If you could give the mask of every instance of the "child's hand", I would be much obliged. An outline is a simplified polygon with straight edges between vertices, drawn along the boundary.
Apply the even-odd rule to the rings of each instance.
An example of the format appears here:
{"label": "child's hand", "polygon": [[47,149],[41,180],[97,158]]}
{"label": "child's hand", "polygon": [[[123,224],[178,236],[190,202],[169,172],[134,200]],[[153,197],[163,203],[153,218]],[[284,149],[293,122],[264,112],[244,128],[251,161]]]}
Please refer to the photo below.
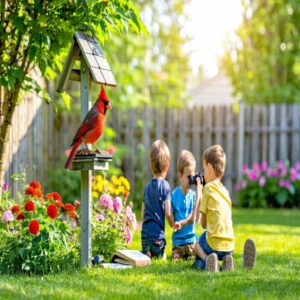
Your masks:
{"label": "child's hand", "polygon": [[202,193],[203,187],[203,185],[201,183],[200,179],[198,176],[196,179],[197,184],[196,185],[196,192],[199,197]]}
{"label": "child's hand", "polygon": [[181,225],[180,222],[175,222],[174,226],[174,230],[176,233],[176,231],[181,229]]}

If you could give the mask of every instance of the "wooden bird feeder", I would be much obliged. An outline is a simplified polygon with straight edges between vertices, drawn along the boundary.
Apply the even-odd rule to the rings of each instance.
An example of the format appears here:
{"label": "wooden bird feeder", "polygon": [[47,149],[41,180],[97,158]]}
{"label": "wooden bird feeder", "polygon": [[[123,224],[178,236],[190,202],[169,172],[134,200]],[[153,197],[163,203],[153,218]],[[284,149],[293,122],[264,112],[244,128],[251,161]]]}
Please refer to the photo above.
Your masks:
{"label": "wooden bird feeder", "polygon": [[[81,32],[76,32],[58,83],[57,92],[61,93],[65,89],[69,80],[79,81],[81,85],[80,89],[81,109],[81,121],[83,119],[91,107],[91,82],[93,81],[99,84],[112,86],[116,86],[116,82],[113,75],[110,67],[104,55],[104,53],[98,41],[93,37]],[[86,155],[77,154],[73,161],[72,170],[81,170],[81,266],[91,266],[92,232],[92,226],[91,222],[92,206],[91,186],[92,176],[92,170],[108,170],[110,161],[112,160],[112,155],[94,153]],[[80,60],[80,70],[72,68],[76,60]]]}

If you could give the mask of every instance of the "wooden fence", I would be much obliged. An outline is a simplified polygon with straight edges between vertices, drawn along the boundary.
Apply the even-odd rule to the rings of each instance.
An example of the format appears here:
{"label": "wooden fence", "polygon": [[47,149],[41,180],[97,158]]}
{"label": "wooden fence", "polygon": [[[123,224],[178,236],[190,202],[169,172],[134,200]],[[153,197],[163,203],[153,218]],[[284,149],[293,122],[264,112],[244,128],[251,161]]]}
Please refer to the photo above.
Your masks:
{"label": "wooden fence", "polygon": [[[201,162],[202,152],[209,146],[217,143],[222,145],[227,155],[227,165],[223,183],[232,191],[233,185],[241,175],[242,165],[246,164],[250,165],[254,162],[260,162],[264,160],[271,164],[278,160],[288,160],[293,163],[300,160],[300,113],[298,105],[276,105],[264,106],[258,105],[250,106],[241,104],[238,111],[234,112],[232,106],[215,106],[197,107],[190,109],[152,109],[148,107],[140,109],[129,109],[125,111],[118,109],[114,109],[108,113],[108,123],[116,132],[115,143],[126,145],[128,150],[122,166],[125,176],[129,178],[133,191],[141,192],[143,186],[151,177],[148,159],[148,150],[152,142],[156,139],[162,139],[168,144],[172,159],[168,174],[168,178],[173,188],[177,183],[176,163],[179,152],[184,149],[191,150],[196,159],[198,171],[202,169]],[[50,168],[63,168],[64,154],[70,143],[79,123],[79,116],[67,114],[56,114],[51,107],[43,102],[27,130],[25,135],[17,132],[14,125],[12,136],[19,141],[15,146],[12,157],[6,173],[7,182],[11,174],[26,170],[28,181],[35,178],[44,181],[47,177],[47,173]],[[15,124],[23,124],[24,113],[17,115]]]}

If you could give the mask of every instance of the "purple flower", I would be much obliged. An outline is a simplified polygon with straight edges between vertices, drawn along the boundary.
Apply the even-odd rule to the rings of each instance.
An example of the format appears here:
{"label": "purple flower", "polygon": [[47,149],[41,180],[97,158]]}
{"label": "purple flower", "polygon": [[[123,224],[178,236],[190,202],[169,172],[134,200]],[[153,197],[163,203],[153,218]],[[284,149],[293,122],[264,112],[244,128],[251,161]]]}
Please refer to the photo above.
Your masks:
{"label": "purple flower", "polygon": [[279,187],[283,188],[285,185],[285,180],[284,179],[280,179],[279,183]]}
{"label": "purple flower", "polygon": [[100,214],[96,216],[96,219],[101,222],[102,221],[106,220],[105,219],[105,216],[101,214]]}
{"label": "purple flower", "polygon": [[237,191],[241,190],[240,189],[240,183],[236,183],[234,186],[234,190]]}
{"label": "purple flower", "polygon": [[248,167],[245,163],[245,166],[244,164],[242,170],[244,175],[245,174],[248,172]]}
{"label": "purple flower", "polygon": [[9,227],[9,230],[12,234],[14,231],[14,227]]}
{"label": "purple flower", "polygon": [[245,180],[244,179],[241,183],[242,190],[243,188],[244,190],[247,186],[247,181]]}
{"label": "purple flower", "polygon": [[113,207],[112,197],[108,194],[104,194],[102,195],[101,196],[99,202],[100,206],[104,208],[108,209]]}
{"label": "purple flower", "polygon": [[8,211],[4,211],[2,217],[2,223],[7,223],[14,220],[14,217],[11,211],[12,210],[6,210]]}
{"label": "purple flower", "polygon": [[248,175],[250,180],[252,181],[256,181],[258,178],[257,174],[253,171],[252,170],[248,173],[250,174]]}
{"label": "purple flower", "polygon": [[261,176],[259,180],[259,184],[262,188],[265,184],[266,180],[264,176]]}
{"label": "purple flower", "polygon": [[126,229],[126,244],[130,244],[132,241],[132,233],[128,227],[126,227],[125,231]]}
{"label": "purple flower", "polygon": [[3,190],[6,191],[7,189],[7,183],[3,183]]}
{"label": "purple flower", "polygon": [[113,201],[113,208],[115,213],[118,214],[119,214],[122,209],[122,199],[120,197],[116,197]]}
{"label": "purple flower", "polygon": [[267,162],[266,161],[262,161],[261,165],[261,169],[262,171],[266,171],[268,167]]}

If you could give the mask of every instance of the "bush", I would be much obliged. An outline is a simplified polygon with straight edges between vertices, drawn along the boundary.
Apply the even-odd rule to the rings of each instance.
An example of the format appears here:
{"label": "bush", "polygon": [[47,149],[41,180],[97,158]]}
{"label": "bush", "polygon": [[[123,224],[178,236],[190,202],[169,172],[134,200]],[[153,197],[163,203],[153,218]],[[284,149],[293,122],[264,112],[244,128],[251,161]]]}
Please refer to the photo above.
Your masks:
{"label": "bush", "polygon": [[0,273],[11,273],[20,272],[42,274],[54,271],[59,271],[75,264],[79,261],[78,257],[79,251],[75,246],[77,241],[76,234],[70,229],[70,223],[74,223],[77,215],[75,211],[75,207],[68,203],[64,205],[59,194],[55,192],[43,195],[41,185],[38,181],[34,181],[26,188],[24,198],[20,206],[14,203],[14,199],[9,199],[8,193],[3,189],[5,193],[2,199],[5,202],[1,210],[1,219],[2,223],[0,229],[1,233],[0,254]]}
{"label": "bush", "polygon": [[289,208],[296,207],[300,207],[300,163],[298,162],[291,166],[288,161],[285,162],[279,161],[272,167],[268,166],[266,162],[252,164],[254,165],[250,169],[246,164],[243,168],[243,172],[244,176],[243,180],[235,185],[235,190],[238,191],[239,204],[243,207],[284,207]]}

